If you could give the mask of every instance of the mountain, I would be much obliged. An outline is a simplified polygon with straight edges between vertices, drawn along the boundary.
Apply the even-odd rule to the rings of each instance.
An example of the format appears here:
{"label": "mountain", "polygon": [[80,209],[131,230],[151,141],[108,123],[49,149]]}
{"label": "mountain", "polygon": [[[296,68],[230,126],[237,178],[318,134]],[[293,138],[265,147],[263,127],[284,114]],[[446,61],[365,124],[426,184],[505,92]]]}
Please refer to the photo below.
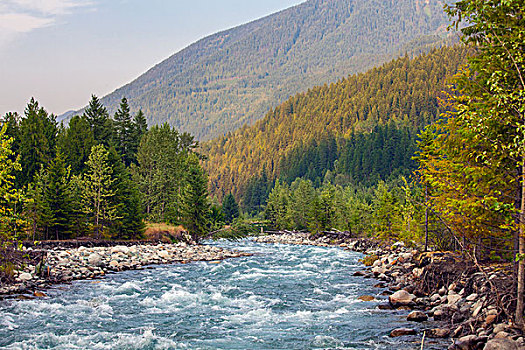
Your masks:
{"label": "mountain", "polygon": [[206,167],[209,174],[211,192],[220,198],[231,192],[241,199],[264,179],[269,183],[278,178],[289,183],[299,177],[311,179],[314,183],[320,184],[328,174],[341,182],[370,185],[393,174],[410,174],[417,134],[425,126],[436,120],[444,110],[438,101],[446,87],[447,78],[456,73],[461,65],[465,63],[470,49],[458,45],[437,49],[414,58],[404,56],[365,73],[350,76],[337,82],[313,88],[292,97],[268,113],[262,120],[204,144],[202,152],[207,156]]}
{"label": "mountain", "polygon": [[441,41],[448,23],[440,1],[420,0],[309,0],[299,5],[244,25],[209,36],[180,51],[154,67],[135,80],[103,98],[103,102],[111,113],[115,112],[122,97],[127,97],[134,112],[140,107],[147,117],[149,124],[168,122],[182,131],[188,131],[201,140],[206,140],[233,130],[262,118],[270,107],[277,105],[291,96],[312,86],[334,81],[349,74],[365,71],[371,67],[379,65],[408,51],[418,50]]}

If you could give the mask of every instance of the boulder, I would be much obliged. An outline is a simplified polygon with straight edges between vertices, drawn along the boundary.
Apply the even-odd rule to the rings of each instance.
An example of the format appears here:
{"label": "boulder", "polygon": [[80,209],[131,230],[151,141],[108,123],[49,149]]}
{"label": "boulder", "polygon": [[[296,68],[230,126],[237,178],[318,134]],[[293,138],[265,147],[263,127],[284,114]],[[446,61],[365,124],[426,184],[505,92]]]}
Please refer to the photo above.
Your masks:
{"label": "boulder", "polygon": [[491,314],[487,316],[485,320],[485,325],[487,326],[492,324],[496,321],[497,317],[497,315]]}
{"label": "boulder", "polygon": [[111,260],[109,264],[109,267],[113,269],[118,269],[120,267],[120,263],[119,262],[115,260]]}
{"label": "boulder", "polygon": [[420,311],[413,311],[407,316],[407,320],[409,321],[416,322],[421,322],[426,321],[428,320],[428,316],[424,313]]}
{"label": "boulder", "polygon": [[364,301],[371,301],[375,300],[375,297],[368,295],[365,295],[358,297],[359,300]]}
{"label": "boulder", "polygon": [[459,338],[447,349],[452,350],[482,350],[484,346],[487,341],[487,337],[479,337],[475,335],[470,335]]}
{"label": "boulder", "polygon": [[116,246],[111,248],[111,253],[120,253],[127,254],[129,252],[129,248],[125,246]]}
{"label": "boulder", "polygon": [[101,264],[102,258],[99,254],[93,253],[89,255],[88,260],[88,261],[91,266],[100,266]]}
{"label": "boulder", "polygon": [[415,304],[414,303],[415,295],[411,294],[404,290],[400,290],[389,296],[389,301],[393,307],[407,306],[411,306]]}
{"label": "boulder", "polygon": [[410,335],[416,335],[417,333],[417,331],[413,329],[407,328],[399,328],[391,331],[390,336],[391,337],[396,337]]}
{"label": "boulder", "polygon": [[496,338],[488,341],[483,349],[486,350],[518,350],[519,348],[518,343],[515,341],[511,339],[505,338]]}
{"label": "boulder", "polygon": [[436,329],[431,329],[429,332],[429,336],[433,338],[447,338],[450,334],[450,330],[445,328],[434,328]]}
{"label": "boulder", "polygon": [[33,279],[33,276],[29,273],[22,273],[18,276],[18,280],[23,281],[23,282],[28,281]]}
{"label": "boulder", "polygon": [[163,250],[158,252],[158,256],[163,259],[168,260],[170,259],[171,255],[168,251]]}
{"label": "boulder", "polygon": [[455,293],[451,293],[447,296],[447,300],[448,304],[456,304],[462,298],[461,295]]}

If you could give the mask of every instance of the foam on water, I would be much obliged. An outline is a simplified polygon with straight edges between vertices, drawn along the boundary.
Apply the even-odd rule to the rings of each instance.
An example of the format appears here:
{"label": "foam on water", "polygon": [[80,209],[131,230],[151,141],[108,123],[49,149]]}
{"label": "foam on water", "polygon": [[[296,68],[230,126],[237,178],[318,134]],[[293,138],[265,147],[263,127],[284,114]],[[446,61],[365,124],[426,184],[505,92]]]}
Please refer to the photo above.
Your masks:
{"label": "foam on water", "polygon": [[3,302],[0,306],[0,348],[13,349],[400,349],[417,349],[407,338],[391,339],[386,336],[392,328],[408,326],[403,314],[376,310],[377,302],[360,302],[357,297],[368,293],[382,299],[377,289],[373,288],[374,281],[352,276],[360,267],[358,261],[361,255],[336,248],[257,244],[250,241],[235,242],[218,242],[221,247],[259,253],[255,256],[224,261],[217,265],[204,262],[182,265],[161,266],[150,269],[113,274],[98,282],[82,281],[48,291],[49,298],[39,300]]}

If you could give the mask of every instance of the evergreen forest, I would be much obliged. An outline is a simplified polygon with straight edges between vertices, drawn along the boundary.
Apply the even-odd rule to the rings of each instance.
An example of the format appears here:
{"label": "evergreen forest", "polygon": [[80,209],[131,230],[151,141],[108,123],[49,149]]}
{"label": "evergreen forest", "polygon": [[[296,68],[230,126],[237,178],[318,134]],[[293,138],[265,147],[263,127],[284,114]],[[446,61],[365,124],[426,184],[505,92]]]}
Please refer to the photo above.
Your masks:
{"label": "evergreen forest", "polygon": [[416,58],[402,57],[363,74],[353,75],[332,84],[316,87],[295,96],[270,111],[265,118],[251,127],[245,127],[203,145],[203,153],[207,155],[206,166],[210,175],[210,192],[220,198],[231,191],[239,199],[244,209],[253,212],[263,204],[275,180],[290,184],[298,178],[311,181],[314,187],[320,187],[326,178],[336,184],[369,187],[399,176],[409,177],[412,171],[416,169],[416,163],[412,158],[417,148],[416,142],[420,131],[427,125],[437,120],[446,109],[440,102],[447,87],[447,79],[451,78],[466,61],[470,48],[458,45],[433,50]]}
{"label": "evergreen forest", "polygon": [[2,143],[0,183],[1,204],[0,225],[1,241],[8,244],[12,240],[62,240],[85,237],[97,239],[142,239],[146,222],[164,222],[176,225],[184,224],[196,241],[207,231],[209,208],[206,176],[200,164],[201,155],[197,153],[198,144],[192,135],[178,132],[167,124],[148,128],[145,115],[140,111],[132,115],[126,98],[122,99],[119,107],[112,117],[97,97],[93,96],[82,115],[73,116],[67,125],[57,123],[55,115],[48,113],[34,98],[28,103],[23,115],[8,112],[2,119],[0,137]]}

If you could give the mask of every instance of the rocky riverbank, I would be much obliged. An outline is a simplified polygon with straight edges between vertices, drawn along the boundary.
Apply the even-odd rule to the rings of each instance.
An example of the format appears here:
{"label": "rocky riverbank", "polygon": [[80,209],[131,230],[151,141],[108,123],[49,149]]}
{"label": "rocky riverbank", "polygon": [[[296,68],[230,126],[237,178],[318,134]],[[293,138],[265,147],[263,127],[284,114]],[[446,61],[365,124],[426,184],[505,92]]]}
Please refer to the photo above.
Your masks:
{"label": "rocky riverbank", "polygon": [[[37,264],[24,266],[23,269],[14,271],[15,282],[6,286],[0,286],[0,298],[12,297],[25,298],[40,297],[45,296],[43,290],[53,284],[64,283],[75,280],[100,278],[109,273],[133,269],[139,269],[148,265],[182,263],[187,263],[195,261],[201,261],[218,262],[225,259],[241,257],[251,255],[243,252],[230,251],[207,245],[192,245],[184,243],[177,244],[141,244],[129,246],[120,245],[111,247],[81,247],[68,249],[60,248],[42,250],[37,253],[43,257]],[[35,254],[35,249],[31,248],[25,248],[25,252]]]}
{"label": "rocky riverbank", "polygon": [[[450,349],[472,350],[481,349],[494,350],[525,349],[525,344],[522,332],[513,326],[509,310],[512,302],[512,278],[507,266],[475,266],[452,252],[442,253],[435,252],[423,253],[406,247],[400,242],[388,247],[371,240],[324,236],[313,238],[303,233],[263,236],[256,238],[257,242],[325,246],[337,246],[366,254],[363,262],[367,268],[355,274],[367,278],[379,279],[377,296],[361,296],[361,300],[372,300],[388,296],[388,303],[378,304],[378,308],[406,310],[408,322],[424,322],[424,330],[426,337],[442,338],[451,338]],[[391,332],[390,336],[417,335],[416,329],[396,329]]]}

